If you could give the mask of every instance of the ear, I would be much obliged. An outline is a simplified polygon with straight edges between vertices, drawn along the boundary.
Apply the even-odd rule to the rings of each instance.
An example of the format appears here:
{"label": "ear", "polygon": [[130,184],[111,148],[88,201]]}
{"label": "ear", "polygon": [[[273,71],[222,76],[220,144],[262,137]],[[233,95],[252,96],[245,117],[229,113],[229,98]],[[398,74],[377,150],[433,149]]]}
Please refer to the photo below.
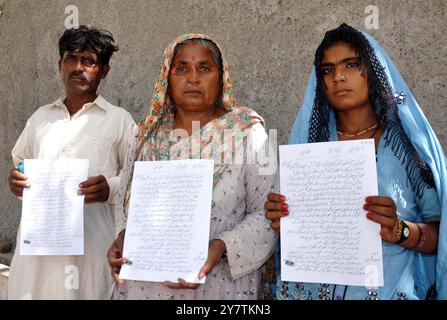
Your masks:
{"label": "ear", "polygon": [[110,66],[111,65],[107,64],[101,67],[101,74],[100,78],[103,79],[105,79],[107,75],[110,70]]}

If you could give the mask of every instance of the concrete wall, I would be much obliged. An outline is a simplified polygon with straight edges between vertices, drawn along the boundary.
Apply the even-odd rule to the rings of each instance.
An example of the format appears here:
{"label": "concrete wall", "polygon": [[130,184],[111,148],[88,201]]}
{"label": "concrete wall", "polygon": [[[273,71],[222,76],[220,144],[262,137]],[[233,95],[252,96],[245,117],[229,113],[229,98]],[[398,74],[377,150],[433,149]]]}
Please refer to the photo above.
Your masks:
{"label": "concrete wall", "polygon": [[5,265],[1,264],[0,265],[0,300],[6,300],[8,295],[8,289],[9,271],[9,267]]}
{"label": "concrete wall", "polygon": [[[111,71],[100,91],[108,100],[129,110],[137,121],[143,114],[156,79],[163,49],[177,35],[190,32],[200,32],[212,35],[222,47],[229,62],[235,84],[235,94],[241,104],[252,107],[265,117],[269,127],[279,129],[279,143],[285,143],[303,96],[315,50],[325,31],[345,22],[369,32],[382,44],[401,71],[443,144],[447,148],[447,111],[446,73],[447,59],[447,2],[443,0],[383,1],[361,0],[352,1],[264,0],[241,0],[137,1],[93,0],[71,1],[42,0],[36,1],[0,0],[0,149],[0,240],[14,242],[20,214],[20,202],[10,194],[6,181],[9,169],[12,164],[10,152],[27,119],[37,107],[52,101],[64,93],[57,67],[57,41],[64,30],[65,6],[72,4],[78,6],[81,25],[89,23],[110,30],[122,49],[111,60]],[[365,30],[365,7],[369,5],[376,5],[379,10],[379,30]]]}

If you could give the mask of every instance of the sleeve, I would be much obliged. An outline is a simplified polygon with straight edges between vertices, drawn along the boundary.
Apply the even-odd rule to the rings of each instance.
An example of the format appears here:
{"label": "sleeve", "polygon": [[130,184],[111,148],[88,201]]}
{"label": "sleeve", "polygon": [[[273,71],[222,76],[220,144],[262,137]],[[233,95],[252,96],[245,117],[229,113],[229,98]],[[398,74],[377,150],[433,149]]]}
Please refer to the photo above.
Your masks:
{"label": "sleeve", "polygon": [[[249,148],[253,148],[257,159],[253,161],[248,161],[244,164],[246,197],[245,201],[246,205],[246,212],[244,218],[230,230],[222,233],[217,237],[225,242],[226,246],[228,261],[233,279],[236,279],[253,272],[260,268],[269,258],[272,255],[277,238],[277,234],[270,227],[269,221],[265,217],[264,205],[268,194],[275,188],[274,184],[276,179],[276,166],[277,162],[275,148],[268,143],[267,135],[261,124],[254,126],[249,136],[248,142]],[[269,151],[268,156],[266,153],[267,147]],[[247,154],[252,154],[249,150]]]}
{"label": "sleeve", "polygon": [[135,156],[137,136],[137,128],[133,120],[131,120],[120,144],[118,150],[118,155],[120,166],[120,172],[118,176],[107,178],[110,190],[108,202],[110,204],[115,204],[115,237],[126,227],[127,219],[125,211],[125,200],[126,190],[131,179]]}
{"label": "sleeve", "polygon": [[[421,299],[427,298],[435,287],[438,292],[438,300],[441,296],[442,289],[441,288],[444,282],[442,278],[446,279],[445,276],[441,276],[438,269],[435,267],[437,262],[439,267],[440,255],[444,255],[444,253],[440,254],[442,252],[441,247],[441,228],[439,229],[438,248],[438,254],[424,254],[416,251],[413,264],[414,268],[414,279],[415,285],[418,289],[419,294],[418,294]],[[417,222],[429,223],[440,221],[441,209],[440,201],[435,187],[429,189],[425,189],[420,199],[416,196],[417,208],[418,206]]]}
{"label": "sleeve", "polygon": [[106,177],[109,187],[109,197],[107,201],[110,204],[117,204],[122,197],[121,194],[124,187],[125,190],[128,180],[129,182],[129,176],[133,165],[135,150],[137,130],[135,123],[129,115],[130,121],[128,121],[125,127],[124,134],[118,145],[117,150],[117,156],[119,163],[119,175],[112,177]]}
{"label": "sleeve", "polygon": [[116,237],[122,230],[126,229],[128,213],[129,209],[129,203],[131,192],[132,179],[133,169],[133,162],[135,161],[132,161],[131,169],[129,171],[129,180],[127,181],[127,185],[122,188],[123,192],[121,195],[122,199],[122,206],[119,206],[119,212],[116,213],[115,216]]}
{"label": "sleeve", "polygon": [[30,118],[26,124],[26,125],[16,143],[11,153],[14,165],[17,169],[19,163],[26,159],[30,159],[34,158],[32,151],[32,142],[33,130],[31,124]]}
{"label": "sleeve", "polygon": [[434,187],[429,189],[425,189],[421,198],[417,200],[417,204],[420,211],[419,218],[420,222],[430,223],[431,222],[436,222],[440,221],[441,213],[441,206],[437,192],[436,188]]}

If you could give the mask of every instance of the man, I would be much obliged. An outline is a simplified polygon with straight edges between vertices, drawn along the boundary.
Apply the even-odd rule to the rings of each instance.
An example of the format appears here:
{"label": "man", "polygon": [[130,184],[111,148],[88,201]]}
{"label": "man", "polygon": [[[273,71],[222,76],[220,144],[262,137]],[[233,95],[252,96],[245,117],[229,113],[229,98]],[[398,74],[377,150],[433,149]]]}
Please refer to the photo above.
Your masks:
{"label": "man", "polygon": [[[53,103],[39,108],[28,121],[12,152],[15,167],[25,159],[67,159],[71,158],[90,159],[88,179],[80,184],[79,194],[85,194],[84,219],[84,256],[20,256],[20,245],[19,241],[11,264],[9,284],[9,299],[107,299],[111,297],[113,286],[113,280],[110,274],[106,254],[115,236],[115,212],[121,212],[122,206],[121,200],[128,178],[128,162],[133,160],[133,151],[136,126],[130,114],[123,109],[112,105],[97,93],[98,86],[110,70],[109,61],[113,53],[118,50],[111,33],[89,26],[80,26],[79,28],[66,30],[59,41],[59,69],[66,91],[66,96]],[[10,171],[9,182],[11,191],[17,196],[22,196],[24,188],[32,187],[32,182],[28,182],[26,177],[15,168]]]}

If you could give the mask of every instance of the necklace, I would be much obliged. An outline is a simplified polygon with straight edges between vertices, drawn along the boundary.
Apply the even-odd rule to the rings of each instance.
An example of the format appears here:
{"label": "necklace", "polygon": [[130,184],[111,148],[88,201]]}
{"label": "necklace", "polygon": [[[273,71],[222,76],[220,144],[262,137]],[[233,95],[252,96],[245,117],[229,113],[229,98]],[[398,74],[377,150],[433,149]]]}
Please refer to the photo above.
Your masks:
{"label": "necklace", "polygon": [[378,126],[377,122],[376,124],[368,128],[353,134],[350,134],[337,130],[337,133],[342,136],[348,137],[349,138],[356,137],[365,133],[373,130],[377,128]]}

